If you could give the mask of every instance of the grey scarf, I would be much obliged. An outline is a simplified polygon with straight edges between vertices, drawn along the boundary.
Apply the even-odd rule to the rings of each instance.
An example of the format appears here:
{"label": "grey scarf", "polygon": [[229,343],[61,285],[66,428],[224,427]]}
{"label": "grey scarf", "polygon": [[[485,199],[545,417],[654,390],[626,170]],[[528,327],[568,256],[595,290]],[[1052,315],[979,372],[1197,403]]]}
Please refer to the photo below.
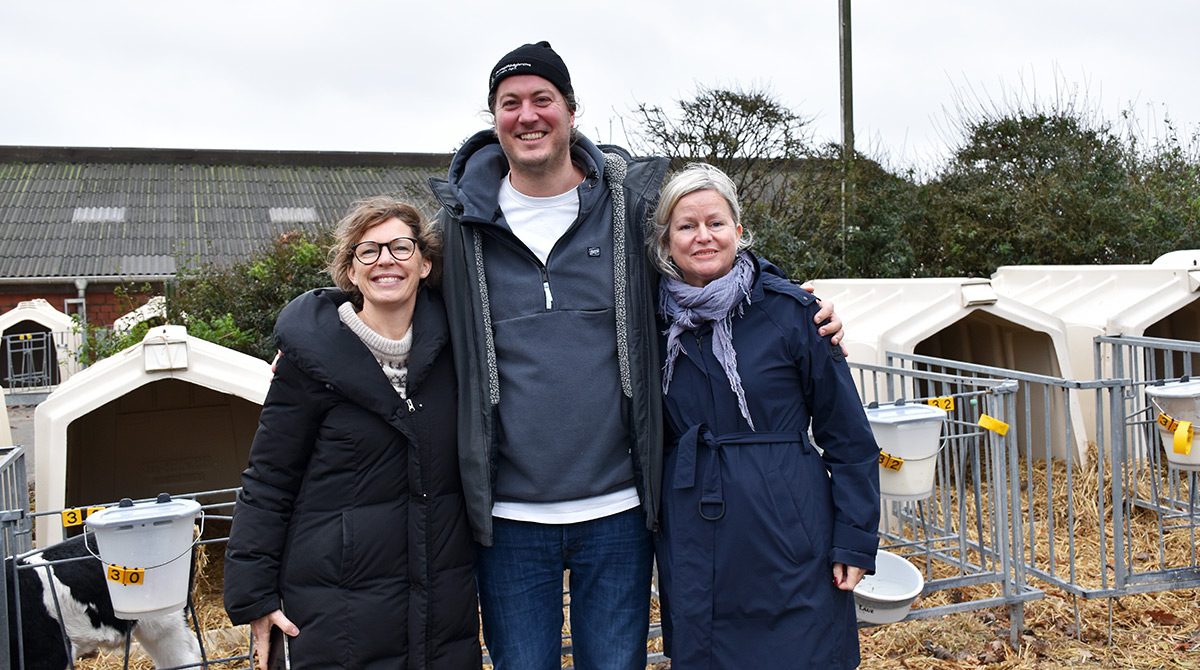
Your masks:
{"label": "grey scarf", "polygon": [[720,363],[738,400],[740,412],[753,431],[754,425],[749,412],[737,367],[736,354],[732,342],[732,320],[735,309],[740,315],[744,305],[750,302],[749,294],[754,277],[753,263],[747,253],[741,251],[735,261],[733,269],[724,276],[712,281],[703,287],[695,287],[676,279],[664,276],[660,284],[659,311],[669,323],[666,358],[663,374],[663,394],[667,393],[674,369],[675,359],[684,350],[679,336],[686,331],[695,331],[708,322],[713,322],[713,352]]}

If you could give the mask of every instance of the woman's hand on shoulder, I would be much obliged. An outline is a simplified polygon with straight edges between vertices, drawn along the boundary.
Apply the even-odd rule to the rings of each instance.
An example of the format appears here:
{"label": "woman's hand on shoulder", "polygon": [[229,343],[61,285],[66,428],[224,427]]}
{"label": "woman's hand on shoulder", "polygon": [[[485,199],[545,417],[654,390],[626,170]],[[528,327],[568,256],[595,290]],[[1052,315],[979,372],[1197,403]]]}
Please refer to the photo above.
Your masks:
{"label": "woman's hand on shoulder", "polygon": [[[831,343],[836,345],[840,343],[844,336],[843,323],[834,311],[833,301],[818,299],[817,302],[820,308],[813,321],[819,326],[818,334],[823,337],[829,335],[831,339]],[[804,290],[814,294],[815,288],[811,282],[806,282],[800,286]],[[843,354],[849,355],[844,346],[842,346]],[[826,319],[829,323],[822,324]]]}

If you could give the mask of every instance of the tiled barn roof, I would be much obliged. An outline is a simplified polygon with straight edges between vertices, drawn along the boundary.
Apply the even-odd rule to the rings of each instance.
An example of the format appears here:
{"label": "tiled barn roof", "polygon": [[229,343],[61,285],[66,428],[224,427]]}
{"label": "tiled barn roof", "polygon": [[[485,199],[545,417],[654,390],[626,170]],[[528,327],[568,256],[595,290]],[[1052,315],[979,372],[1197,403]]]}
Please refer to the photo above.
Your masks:
{"label": "tiled barn roof", "polygon": [[256,248],[283,233],[335,224],[355,199],[388,193],[411,200],[430,216],[434,213],[427,185],[429,176],[444,176],[450,160],[449,154],[207,151],[159,149],[115,149],[0,147],[0,279],[162,277],[193,261],[224,263],[244,258]]}

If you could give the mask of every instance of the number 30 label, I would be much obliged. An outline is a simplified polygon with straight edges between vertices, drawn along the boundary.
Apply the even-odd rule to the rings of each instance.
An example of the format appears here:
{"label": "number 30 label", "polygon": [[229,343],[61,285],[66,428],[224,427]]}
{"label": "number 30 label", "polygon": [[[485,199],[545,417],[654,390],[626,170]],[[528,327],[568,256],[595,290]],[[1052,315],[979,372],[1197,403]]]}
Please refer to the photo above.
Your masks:
{"label": "number 30 label", "polygon": [[109,565],[106,572],[108,580],[131,586],[137,586],[143,584],[144,578],[144,569],[140,568],[127,568],[117,565]]}

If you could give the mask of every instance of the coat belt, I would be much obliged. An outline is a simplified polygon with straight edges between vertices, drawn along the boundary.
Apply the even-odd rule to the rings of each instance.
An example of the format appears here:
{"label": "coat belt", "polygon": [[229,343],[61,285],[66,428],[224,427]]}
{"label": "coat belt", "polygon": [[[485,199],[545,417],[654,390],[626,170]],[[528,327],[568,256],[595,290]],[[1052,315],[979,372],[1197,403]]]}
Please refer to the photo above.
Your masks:
{"label": "coat belt", "polygon": [[701,493],[698,504],[700,516],[709,521],[716,521],[724,516],[725,506],[721,477],[721,464],[724,446],[747,446],[780,443],[803,443],[803,435],[798,432],[758,432],[746,431],[714,436],[705,424],[696,424],[690,428],[678,442],[675,474],[673,484],[673,489],[687,489],[696,485],[696,462],[700,448],[706,447],[713,452],[703,474]]}

